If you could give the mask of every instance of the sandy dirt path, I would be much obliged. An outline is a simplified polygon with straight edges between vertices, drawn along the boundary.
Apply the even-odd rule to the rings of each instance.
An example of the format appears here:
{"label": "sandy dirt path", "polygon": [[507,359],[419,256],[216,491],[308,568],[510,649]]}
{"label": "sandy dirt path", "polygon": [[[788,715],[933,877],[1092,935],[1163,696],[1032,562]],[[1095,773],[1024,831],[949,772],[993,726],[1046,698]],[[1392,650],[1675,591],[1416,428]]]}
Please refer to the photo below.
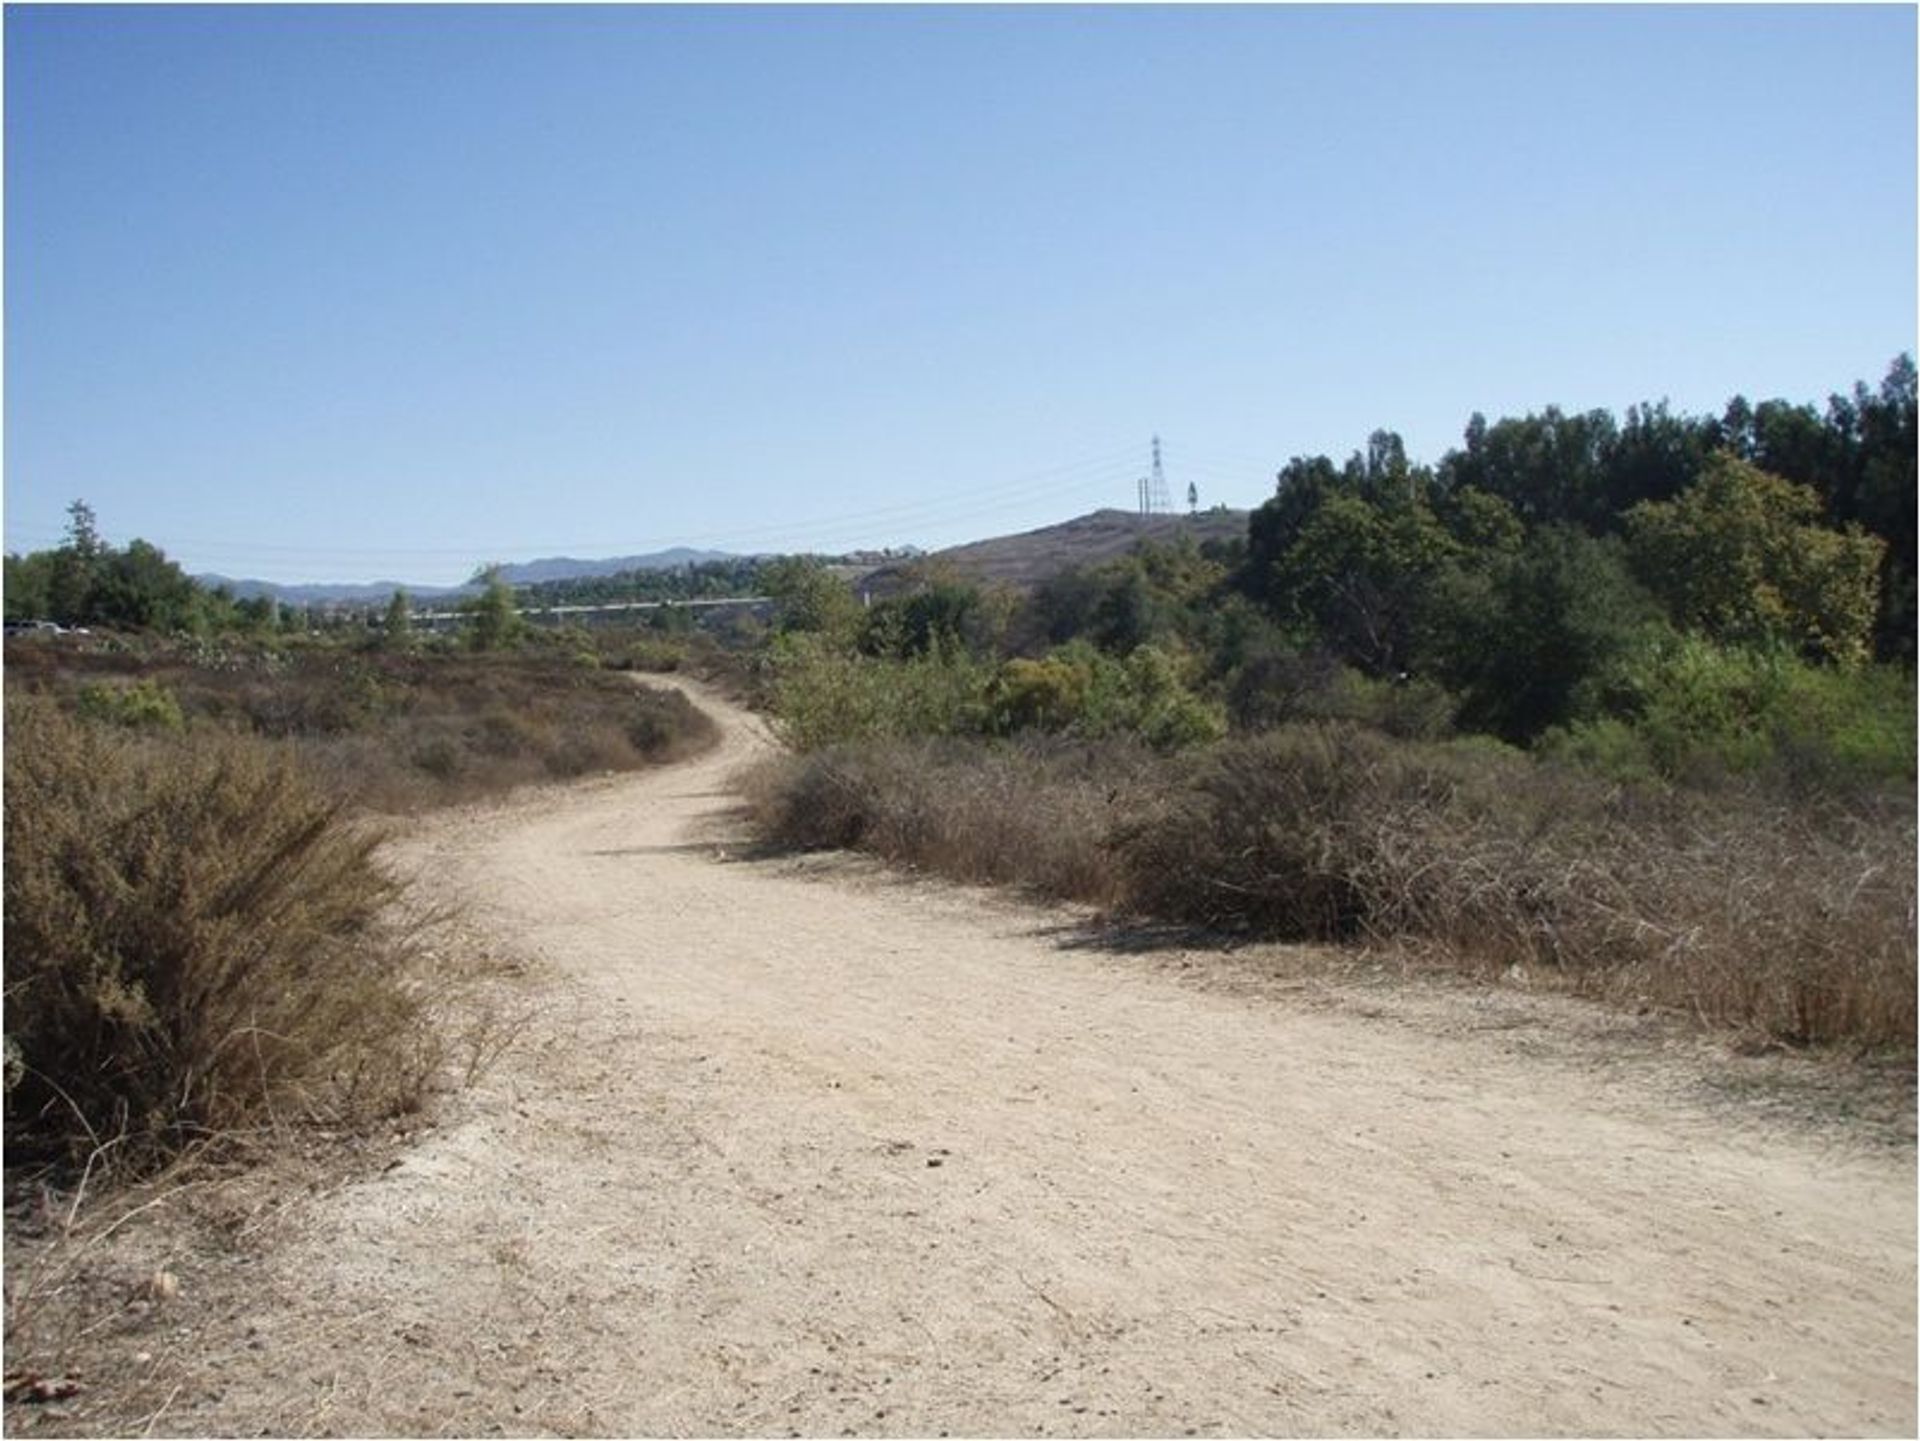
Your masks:
{"label": "sandy dirt path", "polygon": [[466,1434],[1913,1434],[1915,1430],[1915,1196],[1912,1151],[1757,1124],[1662,1093],[1659,1075],[1604,1075],[1474,1001],[1438,1031],[1379,1012],[1194,985],[1170,962],[1069,944],[1061,915],[946,888],[736,858],[726,837],[729,774],[763,742],[752,719],[694,688],[727,729],[718,754],[668,771],[596,782],[430,823],[400,850],[422,887],[464,902],[490,943],[529,958],[541,1008],[514,1049],[441,1127],[388,1172],[313,1203],[295,1240],[261,1262],[245,1324],[203,1339],[223,1387],[176,1403],[158,1429]]}

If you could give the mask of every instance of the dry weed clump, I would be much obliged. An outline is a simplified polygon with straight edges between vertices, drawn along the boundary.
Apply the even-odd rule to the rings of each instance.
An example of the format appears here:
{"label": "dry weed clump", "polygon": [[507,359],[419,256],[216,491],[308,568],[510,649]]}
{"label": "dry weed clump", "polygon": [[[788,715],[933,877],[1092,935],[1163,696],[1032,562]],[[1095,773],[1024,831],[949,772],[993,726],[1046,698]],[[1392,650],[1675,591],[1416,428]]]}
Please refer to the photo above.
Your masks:
{"label": "dry weed clump", "polygon": [[311,1118],[342,1128],[413,1109],[441,1059],[432,996],[407,935],[387,911],[397,887],[373,858],[380,836],[343,818],[340,803],[316,790],[284,748],[237,735],[148,736],[77,719],[42,697],[9,696],[5,712],[6,1142],[10,1163],[37,1158],[138,1171],[206,1140]]}
{"label": "dry weed clump", "polygon": [[1300,939],[1354,938],[1413,945],[1464,969],[1520,970],[1589,994],[1689,1011],[1704,1021],[1797,1042],[1910,1047],[1915,1023],[1914,829],[1911,808],[1843,809],[1730,792],[1707,796],[1615,786],[1490,745],[1410,745],[1346,727],[1291,727],[1237,741],[1196,760],[1152,811],[1123,825],[1114,836],[1131,905],[1144,912]]}
{"label": "dry weed clump", "polygon": [[1116,815],[1130,809],[1153,774],[1153,756],[1143,748],[1116,743],[1084,744],[1036,738],[1012,744],[927,740],[839,746],[765,762],[749,776],[746,787],[753,820],[762,838],[777,846],[801,849],[860,847],[897,864],[915,866],[969,883],[1014,885],[1045,896],[1113,906],[1121,899],[1113,859],[1105,841]]}

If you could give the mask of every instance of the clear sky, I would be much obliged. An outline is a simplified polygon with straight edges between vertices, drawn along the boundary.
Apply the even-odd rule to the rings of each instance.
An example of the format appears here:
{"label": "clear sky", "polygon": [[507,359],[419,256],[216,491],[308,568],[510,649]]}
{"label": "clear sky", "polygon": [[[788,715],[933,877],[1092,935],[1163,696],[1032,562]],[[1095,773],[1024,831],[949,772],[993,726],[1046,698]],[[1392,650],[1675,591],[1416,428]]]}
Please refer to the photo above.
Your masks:
{"label": "clear sky", "polygon": [[957,542],[1132,503],[1156,431],[1176,498],[1255,505],[1291,454],[1346,454],[1384,426],[1429,461],[1457,443],[1468,416],[1667,400],[1683,411],[1717,410],[1731,394],[1820,401],[1914,347],[1916,309],[1916,20],[1913,8],[75,8],[8,5],[5,16],[5,545],[14,551],[58,543],[68,501],[86,498],[110,541],[150,538],[190,568],[280,580],[462,580],[481,560],[630,553],[685,543],[739,551]]}

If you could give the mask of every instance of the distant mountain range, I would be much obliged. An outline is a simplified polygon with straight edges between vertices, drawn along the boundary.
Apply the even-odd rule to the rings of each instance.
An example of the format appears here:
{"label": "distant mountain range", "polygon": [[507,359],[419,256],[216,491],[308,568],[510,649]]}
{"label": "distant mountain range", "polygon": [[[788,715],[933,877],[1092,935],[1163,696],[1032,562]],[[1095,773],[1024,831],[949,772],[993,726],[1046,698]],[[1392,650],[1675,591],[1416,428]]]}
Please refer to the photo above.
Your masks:
{"label": "distant mountain range", "polygon": [[[474,594],[479,587],[471,582],[457,586],[416,585],[394,581],[286,584],[250,579],[236,579],[214,574],[199,574],[193,579],[208,587],[225,586],[239,599],[269,596],[281,603],[299,606],[335,604],[382,605],[400,588],[416,601],[443,599]],[[593,560],[556,557],[500,566],[500,575],[509,585],[522,586],[551,581],[598,577],[639,570],[663,570],[736,558],[730,553],[677,547],[658,552]]]}
{"label": "distant mountain range", "polygon": [[660,552],[598,560],[582,560],[565,557],[542,559],[516,565],[501,565],[501,576],[508,584],[519,586],[551,581],[607,576],[632,571],[664,570],[741,558],[727,552],[674,547]]}

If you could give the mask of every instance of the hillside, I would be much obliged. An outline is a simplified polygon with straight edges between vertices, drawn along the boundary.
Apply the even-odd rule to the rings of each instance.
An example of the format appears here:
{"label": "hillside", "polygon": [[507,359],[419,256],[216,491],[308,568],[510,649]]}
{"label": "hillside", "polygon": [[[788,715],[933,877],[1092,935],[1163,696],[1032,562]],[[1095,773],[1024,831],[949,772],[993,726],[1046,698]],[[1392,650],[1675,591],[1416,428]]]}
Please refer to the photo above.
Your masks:
{"label": "hillside", "polygon": [[500,567],[501,578],[512,586],[525,586],[549,581],[610,576],[635,571],[665,570],[738,558],[729,552],[676,547],[664,551],[594,560],[559,557],[545,558],[519,564],[505,564]]}
{"label": "hillside", "polygon": [[[1062,571],[1116,559],[1144,539],[1167,540],[1186,533],[1198,541],[1244,539],[1248,512],[1218,508],[1195,515],[1145,515],[1109,508],[1028,532],[987,538],[924,555],[909,545],[890,552],[858,552],[839,557],[838,571],[877,597],[904,588],[913,569],[930,559],[949,563],[957,572],[980,583],[1029,588]],[[662,570],[737,558],[725,552],[682,549],[597,560],[557,557],[501,566],[501,578],[515,587],[609,576],[632,571]],[[242,600],[266,594],[287,605],[381,605],[401,586],[399,582],[286,584],[200,573],[193,578],[206,587],[224,586]],[[415,601],[444,600],[473,593],[474,584],[458,586],[404,585]]]}
{"label": "hillside", "polygon": [[[733,558],[729,553],[676,547],[665,551],[592,560],[567,557],[553,557],[499,566],[501,577],[508,584],[516,587],[565,580],[611,576],[627,572],[665,570]],[[383,605],[403,583],[397,582],[284,584],[251,579],[235,579],[215,574],[199,574],[193,579],[209,587],[224,586],[242,600],[267,595],[284,604],[301,605],[345,604],[356,605]],[[471,582],[459,586],[403,585],[414,600],[442,599],[475,593],[479,587]]]}
{"label": "hillside", "polygon": [[[1184,533],[1199,543],[1245,539],[1249,513],[1220,507],[1197,515],[1145,515],[1109,508],[1028,532],[985,539],[934,552],[926,561],[947,564],[966,578],[984,584],[1030,588],[1063,571],[1116,559],[1144,540],[1170,541]],[[867,574],[861,588],[882,597],[906,585],[910,567],[893,564]]]}

